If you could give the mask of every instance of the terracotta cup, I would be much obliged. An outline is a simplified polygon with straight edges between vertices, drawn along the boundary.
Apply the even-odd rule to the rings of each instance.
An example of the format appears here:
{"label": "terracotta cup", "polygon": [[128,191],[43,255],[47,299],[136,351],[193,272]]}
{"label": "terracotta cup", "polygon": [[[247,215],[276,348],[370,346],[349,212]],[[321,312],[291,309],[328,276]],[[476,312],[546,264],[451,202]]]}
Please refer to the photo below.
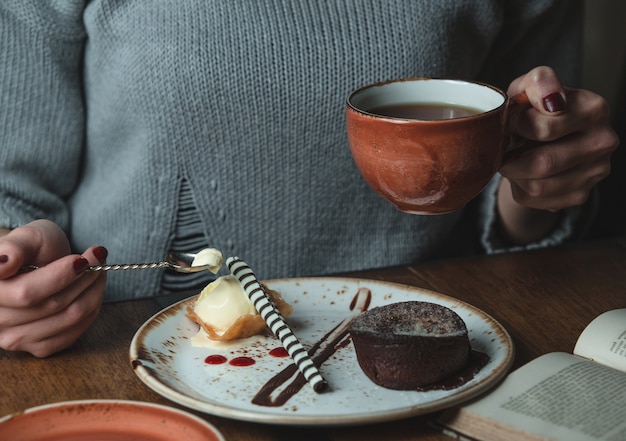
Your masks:
{"label": "terracotta cup", "polygon": [[[348,140],[355,163],[366,181],[374,190],[402,211],[417,214],[441,214],[457,210],[481,192],[501,166],[506,150],[510,148],[511,137],[507,135],[508,120],[514,111],[530,106],[525,93],[509,99],[503,91],[483,83],[443,79],[411,78],[372,84],[354,91],[347,97],[346,116]],[[388,116],[396,111],[425,106],[439,115],[434,115]],[[455,115],[460,112],[470,113],[467,117]]]}

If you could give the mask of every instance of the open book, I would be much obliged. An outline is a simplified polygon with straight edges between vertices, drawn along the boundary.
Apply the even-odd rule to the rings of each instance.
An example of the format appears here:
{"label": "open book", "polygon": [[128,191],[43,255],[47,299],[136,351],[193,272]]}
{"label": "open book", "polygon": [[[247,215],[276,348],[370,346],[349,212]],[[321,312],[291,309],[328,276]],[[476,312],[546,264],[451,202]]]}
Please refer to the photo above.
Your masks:
{"label": "open book", "polygon": [[560,352],[546,354],[532,361],[513,372],[499,385],[487,394],[458,407],[447,410],[436,420],[445,433],[456,439],[475,439],[489,441],[501,440],[512,441],[521,440],[626,441],[626,308],[606,312],[594,319],[580,335],[574,350],[574,355]]}

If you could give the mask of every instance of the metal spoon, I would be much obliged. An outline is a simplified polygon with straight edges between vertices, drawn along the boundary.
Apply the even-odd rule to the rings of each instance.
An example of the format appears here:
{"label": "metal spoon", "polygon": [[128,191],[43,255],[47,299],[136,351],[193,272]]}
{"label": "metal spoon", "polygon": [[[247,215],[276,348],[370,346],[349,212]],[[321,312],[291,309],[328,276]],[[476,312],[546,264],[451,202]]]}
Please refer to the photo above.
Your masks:
{"label": "metal spoon", "polygon": [[[127,270],[145,269],[170,268],[178,272],[187,273],[192,273],[211,269],[212,265],[207,264],[203,265],[193,264],[197,254],[193,253],[177,252],[169,252],[164,261],[149,263],[119,264],[100,265],[87,267],[89,271],[104,271]],[[40,267],[33,265],[28,265],[21,268],[19,273],[28,272]]]}
{"label": "metal spoon", "polygon": [[131,264],[115,264],[94,266],[90,266],[87,270],[94,271],[127,270],[165,268],[170,268],[178,272],[190,273],[209,270],[210,265],[193,265],[193,262],[197,255],[193,253],[175,252],[169,252],[163,261],[151,263]]}

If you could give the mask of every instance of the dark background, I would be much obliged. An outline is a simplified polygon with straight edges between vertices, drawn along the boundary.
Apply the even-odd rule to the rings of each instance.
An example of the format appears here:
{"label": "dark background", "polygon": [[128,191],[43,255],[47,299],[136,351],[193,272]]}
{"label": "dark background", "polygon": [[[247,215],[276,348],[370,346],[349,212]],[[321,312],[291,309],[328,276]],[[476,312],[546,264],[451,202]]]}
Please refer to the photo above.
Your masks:
{"label": "dark background", "polygon": [[612,124],[621,140],[621,145],[613,155],[611,175],[599,184],[599,204],[596,218],[585,237],[593,239],[626,235],[626,0],[585,0],[585,48],[583,78],[582,86],[603,96],[609,101],[612,113]]}

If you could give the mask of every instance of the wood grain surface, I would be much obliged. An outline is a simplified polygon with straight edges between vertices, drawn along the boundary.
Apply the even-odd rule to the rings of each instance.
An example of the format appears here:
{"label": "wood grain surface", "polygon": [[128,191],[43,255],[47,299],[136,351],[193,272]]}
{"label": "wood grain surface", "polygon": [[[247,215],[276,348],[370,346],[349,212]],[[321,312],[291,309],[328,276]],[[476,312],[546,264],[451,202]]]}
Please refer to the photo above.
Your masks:
{"label": "wood grain surface", "polygon": [[[481,309],[499,321],[511,334],[516,348],[515,368],[544,353],[558,351],[571,352],[581,331],[594,317],[607,310],[626,307],[626,239],[615,239],[586,242],[543,250],[437,261],[402,267],[382,269],[341,275],[402,283],[432,290],[461,299]],[[155,299],[140,300],[105,304],[97,321],[73,348],[46,359],[37,359],[27,354],[0,351],[0,416],[42,404],[79,399],[117,399],[145,401],[180,407],[148,389],[135,375],[129,361],[128,351],[131,339],[138,328],[163,306]],[[434,414],[393,422],[366,426],[325,428],[284,427],[228,420],[191,411],[213,423],[228,440],[250,441],[281,440],[423,440],[450,439],[428,425]]]}

